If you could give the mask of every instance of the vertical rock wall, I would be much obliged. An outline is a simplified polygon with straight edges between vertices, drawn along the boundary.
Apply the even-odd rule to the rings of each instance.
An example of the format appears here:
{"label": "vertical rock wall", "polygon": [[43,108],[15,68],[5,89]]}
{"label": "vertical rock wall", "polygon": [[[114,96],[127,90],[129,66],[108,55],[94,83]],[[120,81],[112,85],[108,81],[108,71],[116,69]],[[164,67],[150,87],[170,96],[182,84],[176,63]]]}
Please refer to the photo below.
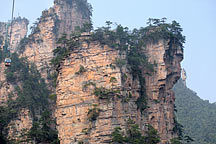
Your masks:
{"label": "vertical rock wall", "polygon": [[[13,141],[17,143],[22,143],[24,144],[27,139],[28,139],[27,136],[27,132],[31,129],[32,125],[32,119],[30,115],[30,111],[27,109],[21,109],[19,113],[17,118],[9,123],[7,129],[8,127],[8,140]],[[30,142],[29,141],[27,142],[26,143],[26,144]]]}
{"label": "vertical rock wall", "polygon": [[[68,0],[56,0],[53,7],[48,10],[43,11],[41,17],[36,21],[34,26],[32,26],[32,30],[31,34],[20,43],[20,40],[26,36],[27,30],[28,21],[25,19],[18,18],[14,20],[13,25],[11,40],[11,45],[10,49],[12,53],[15,52],[19,53],[20,57],[27,57],[29,61],[34,63],[37,67],[41,74],[43,78],[47,79],[48,75],[52,69],[50,62],[53,57],[53,50],[57,47],[56,43],[59,37],[64,33],[70,35],[77,25],[81,27],[85,22],[90,22],[90,15],[83,15],[76,0],[71,0],[68,4]],[[32,119],[30,115],[25,113],[28,111],[26,108],[25,112],[23,111],[18,112],[18,115],[22,118],[15,118],[11,121],[9,125],[8,138],[11,139],[20,140],[19,136],[20,137],[24,129],[28,131],[32,125]],[[4,75],[5,68],[4,63],[1,63],[0,80],[0,104],[5,103],[8,99],[9,94],[14,91],[15,86],[10,84],[6,82],[5,73]],[[11,27],[7,27],[8,23],[0,23],[0,35],[2,35],[6,38],[7,35],[6,32],[10,32]],[[55,107],[53,106],[53,112]]]}
{"label": "vertical rock wall", "polygon": [[[32,120],[28,110],[27,109],[23,109],[21,110],[17,110],[18,112],[18,117],[11,120],[11,121],[6,129],[8,130],[8,139],[11,140],[20,141],[26,139],[21,135],[24,134],[24,130],[28,131],[31,128],[32,124]],[[21,40],[27,35],[28,27],[28,20],[24,18],[18,17],[13,21],[13,25],[11,39],[10,52],[12,53],[17,51],[17,48],[20,43]],[[15,95],[12,99],[16,99],[15,87],[19,84],[13,85],[7,82],[6,78],[5,71],[7,68],[4,63],[5,62],[1,62],[0,65],[0,106],[4,105],[4,107],[7,103],[9,95],[12,93]],[[5,44],[6,37],[9,41],[9,39],[11,28],[10,23],[0,23],[0,33],[3,37],[3,44],[1,45],[2,51]]]}
{"label": "vertical rock wall", "polygon": [[[174,95],[171,89],[178,78],[179,78],[181,69],[180,64],[183,54],[182,49],[175,45],[170,45],[166,42],[161,41],[156,44],[148,44],[146,49],[144,50],[150,62],[156,64],[155,72],[150,73],[150,75],[145,76],[146,82],[146,87],[148,98],[148,107],[142,115],[137,108],[136,101],[139,96],[140,86],[139,82],[132,77],[132,73],[125,66],[120,70],[115,64],[116,59],[121,58],[119,51],[113,49],[107,46],[103,46],[97,43],[92,43],[88,44],[84,43],[67,57],[61,65],[59,72],[57,88],[57,110],[56,114],[59,137],[62,144],[66,144],[82,142],[95,144],[112,143],[111,134],[114,130],[115,127],[119,126],[124,129],[126,126],[129,118],[133,119],[140,127],[144,135],[147,128],[147,124],[151,124],[159,133],[161,138],[162,144],[166,143],[175,136],[173,132],[174,122]],[[86,87],[89,82],[94,83],[97,88],[104,87],[108,89],[118,90],[121,92],[110,96],[109,95],[109,100],[105,99],[101,99],[94,94],[95,87],[91,84]],[[98,116],[95,122],[89,119],[89,112],[95,108],[101,111]],[[78,74],[80,67],[81,64],[86,70],[83,74]],[[109,80],[113,77],[117,79],[114,84]],[[126,80],[122,80],[123,75],[126,75]]]}
{"label": "vertical rock wall", "polygon": [[57,38],[56,37],[55,30],[57,26],[57,17],[53,8],[51,8],[47,11],[43,11],[41,18],[39,19],[27,41],[24,45],[24,46],[20,48],[20,56],[23,57],[27,57],[29,61],[34,63],[37,67],[39,71],[40,71],[43,78],[47,78],[47,72],[50,68],[51,67],[49,63],[53,56],[53,51],[56,47],[56,42]]}
{"label": "vertical rock wall", "polygon": [[[1,22],[0,25],[0,36],[1,34],[4,38],[5,39],[7,38],[9,41],[10,45],[10,49],[11,53],[15,52],[21,40],[27,35],[28,29],[28,25],[29,23],[27,19],[25,18],[18,17],[13,20],[12,34],[11,31],[11,23],[8,22],[6,23]],[[10,38],[10,33],[11,35],[11,40],[9,40]]]}
{"label": "vertical rock wall", "polygon": [[[119,52],[107,46],[103,46],[98,43],[91,43],[89,46],[87,43],[83,43],[80,48],[75,50],[62,64],[59,73],[57,91],[57,109],[56,113],[57,123],[59,134],[59,138],[62,144],[66,144],[82,142],[88,142],[93,144],[111,143],[110,136],[113,130],[117,126],[125,126],[128,118],[131,117],[135,118],[137,116],[137,109],[134,101],[126,104],[122,103],[122,99],[111,95],[109,100],[107,99],[100,99],[93,94],[95,87],[99,88],[103,87],[107,89],[119,90],[120,92],[122,89],[121,74],[120,69],[115,66],[115,62],[118,57],[119,59]],[[100,113],[96,121],[90,121],[88,113],[93,108],[99,109]],[[87,70],[83,73],[79,74],[76,73],[80,71],[80,66],[82,66]],[[116,79],[116,83],[111,83],[110,80],[112,77]],[[120,93],[118,97],[123,97]],[[127,91],[125,91],[126,96]]]}
{"label": "vertical rock wall", "polygon": [[[139,81],[134,79],[129,69],[125,66],[120,69],[115,65],[116,59],[122,58],[118,50],[115,50],[107,46],[103,46],[98,43],[92,43],[88,44],[83,41],[81,46],[72,53],[62,63],[59,72],[57,91],[57,109],[56,114],[59,137],[62,144],[66,144],[82,142],[88,142],[94,144],[111,143],[111,134],[115,127],[119,126],[125,128],[129,118],[133,119],[140,127],[144,135],[146,128],[146,124],[151,124],[159,133],[163,144],[167,143],[174,136],[173,132],[174,120],[174,95],[171,90],[174,84],[180,76],[180,62],[183,57],[183,50],[178,46],[164,41],[160,41],[155,44],[148,44],[144,50],[151,63],[156,65],[156,70],[149,75],[145,76],[148,99],[148,107],[143,114],[137,108],[136,101],[139,96],[140,86]],[[85,23],[90,21],[90,12],[82,13],[78,5],[77,0],[54,0],[54,7],[44,12],[36,25],[35,24],[34,30],[22,47],[17,48],[21,57],[27,57],[30,62],[34,62],[45,79],[51,69],[50,62],[53,56],[53,51],[56,47],[56,40],[64,33],[69,34],[74,30],[76,26],[81,26]],[[20,136],[22,129],[30,129],[32,121],[28,110],[20,110],[23,114],[9,124],[9,138],[17,135],[16,139]],[[20,40],[26,35],[27,29],[27,22],[25,21],[19,25],[18,21],[14,23],[12,42],[12,51],[16,51],[16,48]],[[2,62],[0,74],[0,102],[6,102],[8,94],[14,90],[13,86],[6,83],[4,73],[4,65]],[[117,93],[111,94],[109,99],[101,99],[94,94],[95,87],[100,88],[102,87],[112,91],[120,91]],[[94,109],[99,111],[96,121],[91,121],[89,112]],[[0,35],[5,35],[6,24],[0,23]],[[82,65],[86,71],[79,73],[79,72]],[[111,78],[115,78],[116,82],[111,82]],[[123,81],[124,76],[128,77]]]}
{"label": "vertical rock wall", "polygon": [[146,86],[149,106],[148,111],[148,122],[156,129],[157,129],[160,135],[162,143],[166,143],[168,139],[169,141],[174,135],[173,131],[174,123],[174,104],[175,98],[173,93],[172,88],[180,77],[181,71],[180,61],[181,62],[183,58],[183,50],[180,46],[171,44],[166,41],[161,40],[156,44],[148,44],[145,50],[150,62],[156,65],[155,70],[156,71],[149,76],[146,76]]}
{"label": "vertical rock wall", "polygon": [[[27,35],[28,27],[28,20],[24,18],[18,17],[19,18],[15,18],[13,22],[13,30],[11,38],[10,52],[12,53],[15,52],[21,40]],[[0,105],[4,103],[8,100],[8,97],[9,93],[14,91],[14,86],[7,83],[5,75],[5,70],[6,68],[3,61],[1,64],[0,62]],[[3,42],[1,46],[0,47],[2,51],[3,49],[4,44],[5,46],[5,41],[8,36],[8,41],[9,39],[9,37],[11,28],[10,23],[6,23],[2,22],[0,24],[0,35],[3,36]]]}
{"label": "vertical rock wall", "polygon": [[[79,9],[78,4],[76,0],[70,0],[68,3],[68,0],[55,0],[53,8],[48,9],[50,10],[43,11],[42,15],[39,20],[35,27],[35,31],[29,36],[29,41],[26,45],[22,53],[22,57],[27,57],[29,61],[34,62],[41,73],[43,78],[47,78],[47,72],[49,72],[51,68],[50,63],[50,62],[53,57],[53,51],[56,47],[56,43],[59,37],[60,37],[65,33],[69,35],[70,35],[75,28],[77,26],[82,27],[83,23],[90,22],[90,14],[88,15],[83,15],[82,11]],[[85,7],[86,9],[84,10],[88,11],[87,7]],[[88,5],[84,3],[83,3],[83,5]]]}
{"label": "vertical rock wall", "polygon": [[70,35],[72,31],[74,31],[77,26],[80,27],[81,27],[86,23],[90,23],[91,21],[91,8],[90,4],[86,3],[88,2],[84,0],[56,0],[54,1],[54,5],[55,13],[57,14],[60,21],[58,29],[58,36],[60,36],[63,34],[65,34]]}

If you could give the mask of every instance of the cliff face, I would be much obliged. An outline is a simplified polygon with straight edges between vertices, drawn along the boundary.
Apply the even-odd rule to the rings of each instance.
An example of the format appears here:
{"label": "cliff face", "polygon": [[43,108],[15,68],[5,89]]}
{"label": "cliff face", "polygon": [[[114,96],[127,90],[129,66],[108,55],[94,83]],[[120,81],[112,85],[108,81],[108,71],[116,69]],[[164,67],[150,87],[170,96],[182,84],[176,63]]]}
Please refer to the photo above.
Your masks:
{"label": "cliff face", "polygon": [[[115,60],[118,56],[118,51],[115,51],[108,47],[107,46],[103,47],[97,43],[93,43],[88,46],[87,44],[83,44],[80,49],[76,51],[67,58],[64,62],[59,73],[57,91],[57,110],[56,115],[59,134],[60,141],[65,144],[74,143],[79,140],[84,140],[88,141],[92,143],[99,143],[110,142],[110,137],[111,131],[114,127],[113,122],[117,125],[119,123],[118,119],[122,120],[124,119],[123,115],[120,117],[114,114],[116,112],[121,113],[121,105],[117,102],[99,101],[97,97],[93,93],[94,86],[90,85],[85,87],[88,82],[96,83],[98,87],[102,87],[111,88],[110,77],[115,77],[117,80],[113,87],[120,88],[121,84],[121,74],[119,69],[112,69],[110,66]],[[87,112],[92,108],[95,103],[101,110],[100,115],[96,123],[91,123],[88,119]],[[87,71],[82,74],[76,74],[80,68],[81,64]],[[84,134],[86,133],[82,131],[89,131],[89,134]],[[118,105],[119,109],[116,107]]]}
{"label": "cliff face", "polygon": [[[28,27],[28,20],[24,18],[19,17],[15,19],[14,18],[13,25],[11,39],[10,52],[12,53],[16,51],[19,44],[22,39],[27,35]],[[9,93],[14,91],[14,86],[9,84],[6,80],[5,73],[6,67],[5,67],[3,62],[1,63],[0,64],[0,105],[8,100],[8,97]],[[1,48],[0,50],[3,50],[3,46],[5,45],[5,41],[7,37],[9,39],[11,28],[10,23],[5,23],[1,22],[0,25],[0,34],[2,37],[3,42],[1,46],[0,47]]]}
{"label": "cliff face", "polygon": [[70,35],[75,28],[76,26],[82,27],[84,23],[90,22],[90,18],[91,14],[83,15],[82,11],[80,8],[81,6],[84,10],[83,11],[88,11],[88,7],[86,7],[87,3],[81,3],[81,4],[76,0],[70,0],[68,3],[68,0],[55,0],[54,2],[54,6],[47,11],[43,11],[42,15],[38,22],[35,26],[32,33],[29,37],[29,40],[22,50],[22,57],[27,57],[29,61],[34,62],[42,75],[43,78],[46,78],[48,73],[51,71],[50,61],[53,57],[53,51],[56,47],[56,43],[59,37],[66,33],[66,34]]}
{"label": "cliff face", "polygon": [[0,35],[2,35],[6,40],[6,36],[9,40],[10,34],[13,34],[11,35],[10,46],[10,50],[12,53],[16,51],[16,49],[18,46],[21,40],[27,35],[28,29],[28,23],[29,23],[27,19],[25,18],[17,17],[19,18],[15,18],[13,21],[12,33],[10,33],[11,31],[11,24],[9,22],[5,23],[1,22],[0,25]]}
{"label": "cliff face", "polygon": [[54,2],[54,6],[55,12],[57,15],[60,21],[61,21],[58,27],[58,36],[62,36],[62,34],[65,34],[70,35],[72,30],[73,31],[74,31],[76,27],[81,27],[86,23],[90,23],[91,11],[91,5],[88,4],[87,1],[83,0],[55,0]]}
{"label": "cliff face", "polygon": [[[71,0],[69,4],[67,0],[56,0],[53,7],[48,10],[43,11],[41,17],[36,21],[34,26],[32,26],[32,32],[27,38],[23,38],[26,36],[27,32],[28,21],[25,19],[16,18],[13,23],[13,26],[11,40],[11,53],[15,52],[19,54],[20,58],[25,57],[29,60],[27,61],[34,63],[37,67],[41,74],[41,76],[47,80],[47,78],[53,69],[50,64],[50,61],[53,57],[53,51],[56,47],[56,43],[58,38],[64,33],[70,35],[77,25],[78,26],[82,27],[83,23],[90,22],[90,13],[83,15],[82,11],[79,10],[80,6],[85,9],[87,5],[84,3],[79,3],[75,0]],[[25,137],[21,138],[24,130],[24,132],[28,132],[31,128],[33,123],[32,112],[27,108],[18,111],[17,116],[12,119],[7,128],[8,139],[17,141],[26,139]],[[11,98],[15,101],[17,94],[14,87],[20,86],[21,82],[16,84],[12,84],[7,82],[5,72],[6,68],[3,63],[1,63],[0,72],[0,103],[5,105],[8,99],[8,96],[12,93],[15,97]],[[6,39],[6,31],[10,32],[10,26],[7,28],[8,23],[0,23],[0,34]],[[55,106],[49,106],[53,108],[52,111],[55,111]],[[55,91],[52,87],[52,91]],[[4,43],[1,47],[3,48]]]}
{"label": "cliff face", "polygon": [[146,77],[146,87],[148,98],[149,107],[148,110],[148,121],[153,127],[157,129],[160,134],[161,139],[162,143],[166,143],[169,139],[173,138],[174,134],[173,130],[174,124],[174,106],[175,98],[172,89],[174,85],[181,76],[181,68],[180,63],[183,58],[183,49],[178,45],[172,45],[165,41],[161,41],[157,44],[147,44],[146,52],[149,57],[149,61],[157,65],[154,73]]}
{"label": "cliff face", "polygon": [[53,56],[53,50],[56,46],[56,39],[55,30],[57,26],[56,24],[57,18],[57,17],[54,10],[52,8],[47,11],[44,11],[41,17],[34,27],[33,30],[32,34],[29,37],[25,44],[23,44],[24,46],[20,48],[21,57],[27,57],[29,61],[34,63],[40,71],[42,75],[43,79],[47,77],[47,72],[50,68],[50,64],[49,66],[50,61]]}
{"label": "cliff face", "polygon": [[[81,45],[73,50],[61,63],[58,69],[58,74],[56,92],[57,96],[56,105],[57,109],[55,114],[60,142],[66,144],[82,142],[95,144],[108,143],[112,142],[111,134],[117,126],[125,130],[129,119],[135,121],[139,126],[144,136],[148,128],[149,123],[158,131],[161,138],[161,144],[168,143],[170,139],[177,135],[173,132],[174,124],[174,94],[171,90],[175,82],[179,79],[181,70],[180,63],[183,57],[183,50],[179,45],[171,43],[169,40],[159,40],[157,43],[149,42],[142,51],[148,57],[147,61],[154,65],[154,71],[151,72],[144,67],[140,68],[145,82],[144,86],[139,79],[134,77],[133,73],[128,65],[128,61],[121,67],[118,66],[117,61],[126,59],[126,54],[107,45],[103,45],[98,42],[92,42],[88,41],[89,36],[83,36],[85,40],[80,39]],[[19,20],[14,22],[12,41],[12,52],[16,51],[20,57],[25,57],[36,65],[43,78],[47,78],[53,71],[50,61],[53,57],[53,51],[57,46],[57,39],[65,32],[68,36],[77,27],[90,22],[91,8],[85,0],[55,0],[53,8],[43,11],[42,15],[33,27],[31,35],[23,40],[18,47],[19,41],[26,35],[27,29],[27,22]],[[23,108],[18,112],[17,117],[12,119],[7,127],[8,131],[8,139],[18,141],[27,139],[25,137],[21,138],[25,133],[31,129],[33,123],[33,119],[29,109]],[[1,63],[0,80],[0,105],[8,100],[8,95],[15,90],[15,86],[20,84],[14,85],[7,83],[4,72],[5,70],[4,63]],[[141,111],[137,103],[145,86],[147,105],[145,109]],[[1,35],[5,35],[6,24],[1,24],[0,29],[2,31]]]}
{"label": "cliff face", "polygon": [[[133,74],[125,65],[121,69],[116,66],[116,59],[123,58],[125,57],[119,51],[107,46],[103,46],[98,43],[92,43],[88,44],[83,42],[81,46],[72,53],[60,64],[57,88],[57,108],[56,115],[60,141],[62,144],[66,144],[79,142],[90,143],[112,143],[111,133],[115,130],[113,129],[118,126],[125,129],[129,118],[135,121],[140,127],[144,134],[147,128],[147,124],[151,124],[156,129],[157,129],[161,138],[161,143],[165,144],[176,135],[173,133],[174,121],[174,95],[171,89],[176,81],[180,76],[181,69],[180,64],[183,54],[182,48],[177,45],[169,45],[168,42],[161,41],[156,44],[149,43],[144,51],[147,54],[149,62],[153,63],[157,65],[154,72],[150,73],[150,75],[145,76],[147,97],[148,103],[148,107],[142,114],[138,108],[136,102],[140,95],[141,86],[138,80],[133,78]],[[103,88],[115,91],[119,91],[119,93],[110,94],[108,99],[96,96],[95,88]],[[98,116],[95,121],[91,121],[91,112],[94,111]],[[82,74],[80,72],[81,66],[85,69]],[[145,73],[145,68],[143,68],[143,72]],[[115,78],[115,81],[110,80]]]}
{"label": "cliff face", "polygon": [[32,118],[31,117],[30,111],[27,109],[21,109],[19,113],[17,118],[9,123],[7,129],[8,127],[8,140],[13,141],[20,143],[22,143],[22,141],[27,140],[27,132],[31,129],[33,122]]}
{"label": "cliff face", "polygon": [[5,75],[5,73],[4,73],[6,68],[4,63],[2,63],[4,62],[0,63],[0,105],[4,104],[8,99],[8,96],[10,92],[14,91],[14,86],[7,83]]}

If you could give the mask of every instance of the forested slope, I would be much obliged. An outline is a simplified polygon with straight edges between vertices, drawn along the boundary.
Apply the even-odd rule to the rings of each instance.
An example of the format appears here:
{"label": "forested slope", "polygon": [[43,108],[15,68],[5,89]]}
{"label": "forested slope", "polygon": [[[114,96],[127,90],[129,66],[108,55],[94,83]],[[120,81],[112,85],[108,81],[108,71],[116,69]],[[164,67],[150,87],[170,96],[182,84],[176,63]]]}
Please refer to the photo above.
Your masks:
{"label": "forested slope", "polygon": [[207,101],[200,99],[195,92],[188,88],[184,86],[182,80],[178,80],[180,81],[176,84],[174,88],[176,99],[177,114],[178,120],[184,127],[186,135],[188,135],[192,137],[195,141],[192,143],[197,144],[216,144],[216,104],[212,104]]}

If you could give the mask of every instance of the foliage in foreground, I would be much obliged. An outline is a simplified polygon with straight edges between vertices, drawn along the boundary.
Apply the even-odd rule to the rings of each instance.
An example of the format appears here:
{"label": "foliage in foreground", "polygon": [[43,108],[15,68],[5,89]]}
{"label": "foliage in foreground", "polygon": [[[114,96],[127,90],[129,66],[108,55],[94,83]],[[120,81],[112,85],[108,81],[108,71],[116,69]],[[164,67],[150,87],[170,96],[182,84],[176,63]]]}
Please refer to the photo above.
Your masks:
{"label": "foliage in foreground", "polygon": [[[6,69],[5,73],[7,82],[16,86],[15,88],[15,92],[9,95],[9,99],[6,106],[0,106],[0,135],[1,139],[5,139],[7,141],[6,137],[7,133],[5,132],[5,128],[11,120],[17,117],[18,112],[23,108],[27,108],[30,110],[31,116],[33,119],[33,126],[27,135],[30,139],[34,139],[37,143],[42,142],[53,142],[58,140],[57,131],[50,126],[56,123],[52,119],[47,106],[49,105],[48,100],[48,96],[50,95],[50,91],[47,88],[45,81],[41,77],[40,73],[37,70],[35,65],[31,64],[24,58],[19,58],[17,54],[13,53],[11,59],[12,57],[12,62],[11,66]],[[37,117],[42,113],[41,118]],[[14,98],[16,95],[17,97],[14,101]]]}
{"label": "foliage in foreground", "polygon": [[160,142],[160,138],[156,130],[150,125],[148,125],[148,131],[147,131],[145,136],[143,136],[139,127],[136,123],[129,119],[128,122],[127,129],[126,127],[126,131],[125,135],[124,133],[120,127],[116,127],[114,131],[112,133],[112,138],[113,142],[123,143],[138,144],[158,144]]}

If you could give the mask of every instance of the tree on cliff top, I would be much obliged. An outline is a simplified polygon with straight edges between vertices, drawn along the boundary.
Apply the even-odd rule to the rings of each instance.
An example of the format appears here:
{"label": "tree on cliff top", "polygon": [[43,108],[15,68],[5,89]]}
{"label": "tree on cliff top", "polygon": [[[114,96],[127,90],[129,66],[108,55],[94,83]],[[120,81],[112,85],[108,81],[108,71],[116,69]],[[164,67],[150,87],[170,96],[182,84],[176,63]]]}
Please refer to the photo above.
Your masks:
{"label": "tree on cliff top", "polygon": [[183,45],[185,42],[185,36],[182,35],[182,33],[183,29],[182,29],[180,24],[174,20],[172,23],[166,23],[166,18],[158,19],[149,18],[147,24],[149,25],[145,28],[142,28],[142,30],[144,34],[144,39],[147,41],[156,42],[160,39],[171,40],[173,42],[180,44],[180,45],[183,49]]}

